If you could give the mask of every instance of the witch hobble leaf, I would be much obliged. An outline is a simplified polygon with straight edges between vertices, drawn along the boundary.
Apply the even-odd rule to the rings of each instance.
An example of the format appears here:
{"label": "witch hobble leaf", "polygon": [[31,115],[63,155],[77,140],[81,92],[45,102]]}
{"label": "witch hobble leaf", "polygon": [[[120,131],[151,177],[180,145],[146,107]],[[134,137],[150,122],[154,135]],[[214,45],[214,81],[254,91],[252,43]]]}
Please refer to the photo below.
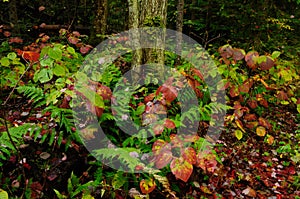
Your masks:
{"label": "witch hobble leaf", "polygon": [[180,179],[185,182],[187,182],[191,175],[193,171],[193,165],[191,164],[187,161],[181,157],[179,158],[174,158],[171,163],[170,166],[172,172],[175,176],[175,177]]}

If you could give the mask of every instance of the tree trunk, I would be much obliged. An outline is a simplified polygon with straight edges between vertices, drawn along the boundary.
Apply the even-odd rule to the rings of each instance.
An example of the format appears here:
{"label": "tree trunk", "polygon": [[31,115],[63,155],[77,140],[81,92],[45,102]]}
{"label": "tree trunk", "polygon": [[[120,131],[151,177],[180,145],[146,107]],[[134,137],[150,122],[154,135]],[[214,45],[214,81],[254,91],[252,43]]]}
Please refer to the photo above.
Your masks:
{"label": "tree trunk", "polygon": [[9,19],[11,27],[13,27],[12,32],[16,34],[19,34],[20,32],[20,28],[18,22],[17,8],[17,4],[16,0],[10,0],[9,5]]}
{"label": "tree trunk", "polygon": [[99,42],[103,40],[105,36],[107,28],[107,18],[108,10],[107,8],[108,4],[107,0],[97,0],[97,10],[96,15],[94,21],[94,25],[92,29],[91,37],[90,42],[93,43]]}
{"label": "tree trunk", "polygon": [[[166,27],[167,7],[167,0],[141,0],[143,1],[135,0],[128,0],[129,8],[129,28],[134,29],[145,27],[155,27],[164,28]],[[159,65],[156,68],[156,72],[162,77],[164,74],[164,50],[165,34],[159,35],[152,33],[147,33],[157,36],[150,42],[154,42],[156,47],[151,49],[144,49],[133,51],[132,68],[134,71],[132,74],[133,79],[136,81],[142,77],[142,72],[144,71],[137,70],[137,67],[143,64],[155,63]],[[135,48],[139,49],[141,41],[146,38],[142,38],[138,31],[136,31],[131,35],[131,39]]]}
{"label": "tree trunk", "polygon": [[176,41],[177,39],[176,50],[178,56],[176,61],[178,65],[180,61],[180,57],[182,50],[182,36],[183,22],[184,0],[178,0],[177,9],[177,15],[176,24],[177,36]]}

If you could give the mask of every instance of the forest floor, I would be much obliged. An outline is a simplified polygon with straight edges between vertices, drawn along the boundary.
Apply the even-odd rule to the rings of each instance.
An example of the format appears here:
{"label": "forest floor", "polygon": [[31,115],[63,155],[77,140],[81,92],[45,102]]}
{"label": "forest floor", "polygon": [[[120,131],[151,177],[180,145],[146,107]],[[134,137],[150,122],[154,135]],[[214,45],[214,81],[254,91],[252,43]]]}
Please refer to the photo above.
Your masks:
{"label": "forest floor", "polygon": [[[300,166],[290,159],[297,158],[289,146],[300,145],[299,135],[299,125],[296,110],[290,110],[285,107],[277,106],[279,107],[269,107],[267,111],[262,116],[270,121],[274,121],[275,129],[271,130],[267,133],[273,136],[275,141],[269,142],[263,137],[257,136],[254,132],[241,140],[237,140],[230,126],[222,133],[214,148],[223,163],[218,165],[214,172],[206,172],[200,169],[195,169],[187,184],[177,179],[171,173],[167,176],[173,187],[177,187],[181,189],[176,193],[179,198],[282,198],[299,198],[300,194]],[[21,158],[26,159],[26,164],[23,165],[25,173],[22,173],[21,166],[17,156],[13,156],[1,167],[1,185],[10,180],[13,187],[17,189],[20,185],[20,175],[26,175],[26,179],[31,179],[30,185],[32,198],[56,198],[53,189],[57,189],[62,193],[67,192],[67,182],[72,172],[80,177],[80,182],[85,183],[92,179],[94,168],[88,162],[94,159],[88,155],[88,153],[84,146],[74,142],[66,152],[63,146],[58,146],[54,145],[50,150],[48,143],[40,144],[29,137],[25,137],[25,143],[20,147]],[[41,110],[31,110],[30,103],[20,104],[18,109],[8,108],[8,121],[12,124],[16,125],[25,122],[32,122],[37,120],[41,123],[50,117],[46,115],[40,116]],[[150,194],[150,198],[168,198],[168,194],[160,191],[156,189]],[[129,198],[128,191],[120,189],[115,192],[115,198]],[[36,112],[30,117],[22,116],[27,112]],[[101,198],[100,193],[94,198]],[[2,125],[0,131],[6,130]],[[21,103],[21,101],[15,103]]]}

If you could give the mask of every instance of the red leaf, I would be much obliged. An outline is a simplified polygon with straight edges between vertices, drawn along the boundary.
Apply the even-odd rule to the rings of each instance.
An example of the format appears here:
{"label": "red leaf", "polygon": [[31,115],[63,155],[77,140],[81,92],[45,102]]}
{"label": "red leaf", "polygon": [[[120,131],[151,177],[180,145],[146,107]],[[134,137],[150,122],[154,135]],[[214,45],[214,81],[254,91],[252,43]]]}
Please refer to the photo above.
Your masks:
{"label": "red leaf", "polygon": [[104,85],[101,85],[100,83],[96,89],[96,93],[100,95],[101,97],[102,95],[103,100],[110,100],[112,96],[112,92],[110,88]]}
{"label": "red leaf", "polygon": [[257,119],[256,115],[254,114],[246,114],[244,117],[245,120],[248,121],[256,121]]}
{"label": "red leaf", "polygon": [[155,141],[152,146],[152,151],[154,155],[158,155],[163,152],[166,151],[171,151],[171,145],[167,142],[163,140],[159,139]]}
{"label": "red leaf", "polygon": [[155,95],[156,94],[152,93],[150,94],[144,98],[144,100],[145,104],[150,101],[152,101],[155,96]]}
{"label": "red leaf", "polygon": [[40,61],[39,60],[40,54],[36,52],[28,51],[23,51],[19,49],[15,50],[17,51],[17,54],[27,61],[34,62]]}
{"label": "red leaf", "polygon": [[230,58],[233,54],[233,50],[231,46],[229,45],[225,45],[221,47],[220,46],[219,50],[218,50],[224,60],[225,59]]}
{"label": "red leaf", "polygon": [[84,45],[80,47],[80,51],[82,55],[83,53],[83,55],[88,53],[91,49],[91,47],[87,45]]}
{"label": "red leaf", "polygon": [[71,35],[68,39],[68,40],[70,43],[75,45],[76,44],[79,42],[79,38],[72,36]]}
{"label": "red leaf", "polygon": [[168,150],[161,150],[159,154],[155,156],[155,160],[154,158],[156,168],[160,169],[163,168],[169,164],[173,157],[172,154],[172,152]]}
{"label": "red leaf", "polygon": [[189,147],[187,148],[185,148],[182,152],[182,156],[185,160],[191,164],[196,164],[196,153],[194,149],[195,148]]}
{"label": "red leaf", "polygon": [[215,155],[208,151],[202,151],[198,153],[196,157],[196,166],[199,167],[205,171],[212,172],[215,170],[217,163]]}
{"label": "red leaf", "polygon": [[258,52],[254,51],[251,51],[247,53],[245,57],[245,61],[247,62],[247,66],[251,69],[256,69],[257,67],[255,59],[256,58],[259,56]]}
{"label": "red leaf", "polygon": [[266,108],[268,108],[268,103],[266,99],[263,99],[259,101],[259,104],[265,107]]}
{"label": "red leaf", "polygon": [[180,137],[176,135],[178,134],[172,134],[171,133],[170,138],[172,145],[172,147],[175,148],[177,147],[182,148],[183,146],[183,140],[179,138]]}
{"label": "red leaf", "polygon": [[11,37],[10,39],[9,37],[9,41],[10,45],[12,43],[19,43],[19,44],[23,43],[23,39],[22,39],[18,37]]}
{"label": "red leaf", "polygon": [[229,93],[232,98],[239,96],[239,91],[238,87],[232,86],[229,92]]}
{"label": "red leaf", "polygon": [[275,62],[271,57],[267,56],[266,59],[266,61],[259,64],[259,65],[262,71],[263,70],[268,70],[272,68],[275,64]]}
{"label": "red leaf", "polygon": [[166,82],[167,83],[165,83],[157,89],[156,94],[156,95],[160,95],[158,94],[162,93],[167,102],[171,102],[176,99],[176,98],[178,94],[176,88],[173,86],[172,85],[173,78],[169,78]]}
{"label": "red leaf", "polygon": [[246,80],[243,84],[239,86],[239,92],[241,92],[248,93],[253,84],[253,80],[251,79],[247,80]]}
{"label": "red leaf", "polygon": [[248,105],[251,109],[255,109],[258,105],[256,100],[252,99],[248,100]]}
{"label": "red leaf", "polygon": [[191,164],[187,161],[181,157],[179,158],[174,158],[171,163],[170,166],[172,172],[175,176],[177,178],[183,180],[181,181],[187,182],[191,175],[193,171],[193,165]]}
{"label": "red leaf", "polygon": [[233,53],[232,58],[236,61],[241,60],[245,57],[245,53],[244,50],[236,48],[232,49],[233,51]]}
{"label": "red leaf", "polygon": [[272,129],[272,125],[265,119],[261,117],[259,117],[258,122],[259,120],[259,125],[260,125],[268,129]]}
{"label": "red leaf", "polygon": [[283,91],[278,91],[277,94],[277,98],[280,100],[288,100],[288,98],[287,93],[286,93]]}
{"label": "red leaf", "polygon": [[160,124],[156,124],[153,128],[153,130],[155,135],[159,135],[163,132],[164,128],[164,126]]}
{"label": "red leaf", "polygon": [[176,127],[174,122],[171,120],[167,118],[164,123],[164,126],[169,129],[174,129]]}

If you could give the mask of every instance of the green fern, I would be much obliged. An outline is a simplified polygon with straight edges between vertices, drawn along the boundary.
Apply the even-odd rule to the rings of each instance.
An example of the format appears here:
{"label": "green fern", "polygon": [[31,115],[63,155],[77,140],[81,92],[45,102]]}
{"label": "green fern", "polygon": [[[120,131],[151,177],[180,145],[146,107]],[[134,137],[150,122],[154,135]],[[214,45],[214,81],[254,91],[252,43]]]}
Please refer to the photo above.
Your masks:
{"label": "green fern", "polygon": [[104,149],[99,149],[92,151],[96,154],[93,154],[97,157],[100,157],[107,160],[111,161],[116,158],[120,161],[120,163],[125,165],[127,167],[132,171],[134,171],[135,167],[141,163],[138,158],[134,157],[133,158],[130,154],[131,152],[135,152],[140,153],[138,152],[140,151],[135,148],[112,148],[114,149],[108,148],[102,148]]}
{"label": "green fern", "polygon": [[46,103],[45,96],[45,95],[42,89],[38,87],[30,86],[19,86],[17,89],[18,92],[21,93],[22,93],[31,100],[35,101],[34,102],[35,107],[39,107],[45,104]]}
{"label": "green fern", "polygon": [[72,129],[70,128],[74,127],[74,119],[73,121],[74,111],[71,109],[60,108],[55,106],[49,106],[44,109],[45,113],[47,111],[51,112],[51,118],[53,118],[54,119],[56,123],[58,123],[60,128],[64,128],[68,133],[72,133]]}
{"label": "green fern", "polygon": [[[34,124],[26,123],[26,124],[16,127],[9,128],[9,132],[14,143],[17,147],[24,143],[23,138],[23,136],[30,132],[34,131],[37,126],[38,125]],[[12,154],[16,152],[16,150],[10,140],[7,132],[2,132],[0,138],[1,147],[0,148],[0,158],[3,160],[7,160]],[[0,166],[2,166],[1,159],[0,161]]]}

